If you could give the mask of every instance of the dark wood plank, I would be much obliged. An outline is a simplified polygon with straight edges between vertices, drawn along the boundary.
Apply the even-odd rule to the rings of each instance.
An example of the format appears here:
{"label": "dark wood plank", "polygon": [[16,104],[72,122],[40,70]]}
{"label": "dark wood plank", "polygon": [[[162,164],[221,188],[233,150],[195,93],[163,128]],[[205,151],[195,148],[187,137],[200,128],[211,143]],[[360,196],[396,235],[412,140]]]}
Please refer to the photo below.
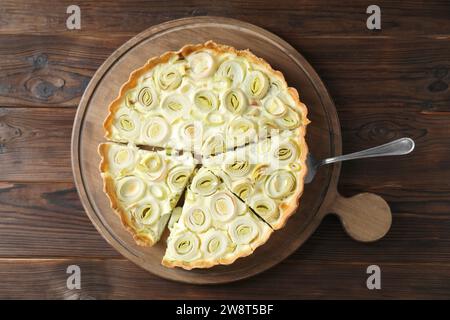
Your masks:
{"label": "dark wood plank", "polygon": [[76,2],[81,8],[82,19],[80,31],[66,30],[66,7],[74,3],[68,1],[48,2],[36,0],[17,1],[7,0],[2,2],[2,26],[0,32],[4,34],[47,34],[80,32],[86,34],[103,33],[108,35],[127,32],[137,33],[152,25],[174,19],[197,15],[225,16],[250,22],[285,36],[291,34],[300,34],[306,36],[375,36],[436,35],[450,35],[450,23],[448,17],[450,5],[446,0],[422,1],[378,1],[382,14],[382,32],[372,32],[366,28],[366,8],[371,4],[366,1],[337,0],[322,2],[311,0],[294,0],[273,2],[256,0],[242,1],[237,0],[224,2],[215,0],[179,1],[101,1],[83,0]]}
{"label": "dark wood plank", "polygon": [[[157,278],[127,261],[121,260],[94,260],[72,259],[46,260],[9,260],[1,259],[0,264],[0,298],[5,299],[35,298],[58,299],[233,299],[309,299],[317,298],[354,299],[423,298],[447,299],[450,295],[450,264],[412,264],[408,263],[380,264],[381,272],[381,290],[368,290],[366,286],[366,269],[369,265],[362,263],[348,263],[344,264],[332,262],[325,264],[323,262],[287,260],[270,271],[249,279],[235,283],[217,286],[198,286],[176,283]],[[66,274],[67,267],[74,264],[81,268],[81,290],[68,290],[66,284],[68,274]]]}
{"label": "dark wood plank", "polygon": [[72,174],[70,160],[70,140],[73,121],[76,109],[54,109],[0,108],[0,160],[1,164],[0,181],[72,181]]}
{"label": "dark wood plank", "polygon": [[0,39],[0,106],[20,106],[24,107],[37,106],[76,107],[91,77],[104,60],[119,46],[129,38],[125,37],[117,39],[113,37],[106,40],[99,37],[93,38],[88,36],[78,37],[70,35],[62,36],[44,36],[2,35]]}
{"label": "dark wood plank", "polygon": [[85,214],[78,197],[73,183],[34,183],[26,184],[1,182],[0,187],[0,232],[2,241],[0,241],[0,257],[93,257],[97,258],[106,257],[119,257],[118,253],[108,245],[104,239],[99,235]]}

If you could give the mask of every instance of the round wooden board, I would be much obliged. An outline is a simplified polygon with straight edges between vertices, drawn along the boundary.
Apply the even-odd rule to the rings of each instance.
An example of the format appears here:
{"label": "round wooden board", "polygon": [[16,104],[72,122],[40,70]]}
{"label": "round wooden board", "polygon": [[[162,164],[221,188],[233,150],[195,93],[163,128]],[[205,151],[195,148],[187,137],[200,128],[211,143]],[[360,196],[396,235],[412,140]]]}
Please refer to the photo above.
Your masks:
{"label": "round wooden board", "polygon": [[[334,211],[339,214],[349,234],[359,240],[370,241],[380,237],[360,224],[356,230],[352,230],[354,205],[338,195],[336,189],[340,169],[339,165],[324,167],[320,169],[313,183],[306,185],[298,212],[292,216],[284,228],[274,233],[267,243],[258,249],[249,257],[238,259],[234,264],[227,266],[218,266],[204,270],[196,269],[188,271],[177,268],[172,269],[161,266],[161,260],[164,253],[167,232],[156,246],[149,248],[137,246],[130,235],[122,226],[117,216],[110,207],[108,199],[102,190],[102,182],[98,167],[100,159],[97,150],[99,143],[105,141],[102,124],[107,115],[109,103],[115,99],[122,84],[127,81],[130,73],[143,65],[150,57],[157,56],[169,50],[177,50],[188,43],[200,43],[210,40],[233,46],[239,49],[249,49],[256,55],[265,59],[275,68],[283,72],[290,86],[296,87],[299,91],[301,99],[308,107],[310,123],[307,132],[307,141],[311,152],[318,158],[341,154],[341,136],[339,122],[334,105],[324,85],[314,70],[296,50],[283,40],[271,33],[256,26],[233,19],[214,17],[196,17],[172,21],[152,27],[134,37],[113,53],[97,71],[87,88],[81,100],[75,120],[72,139],[72,163],[75,180],[81,200],[90,219],[105,239],[124,256],[149,271],[164,278],[190,283],[203,284],[224,283],[246,278],[259,273],[277,264],[299,248],[317,227],[327,213]],[[383,234],[385,228],[375,231]],[[364,214],[356,220],[364,220]]]}

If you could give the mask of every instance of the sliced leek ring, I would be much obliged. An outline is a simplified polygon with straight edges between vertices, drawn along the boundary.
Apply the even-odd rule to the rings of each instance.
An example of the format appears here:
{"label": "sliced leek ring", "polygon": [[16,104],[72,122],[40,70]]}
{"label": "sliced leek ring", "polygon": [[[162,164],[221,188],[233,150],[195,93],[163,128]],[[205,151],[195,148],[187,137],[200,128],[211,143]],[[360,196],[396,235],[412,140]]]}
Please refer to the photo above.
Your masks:
{"label": "sliced leek ring", "polygon": [[188,209],[185,213],[184,218],[184,222],[187,228],[194,232],[199,233],[203,232],[209,229],[211,224],[211,215],[206,208],[202,208],[197,206],[196,207],[192,207]]}
{"label": "sliced leek ring", "polygon": [[169,187],[172,192],[179,192],[183,190],[186,185],[188,181],[190,176],[191,170],[190,168],[182,165],[179,165],[174,167],[169,171],[167,179],[167,183]]}
{"label": "sliced leek ring", "polygon": [[193,260],[198,257],[199,253],[199,246],[200,242],[197,236],[193,232],[187,231],[176,235],[168,242],[169,248],[173,255],[175,259],[185,261],[189,261]]}
{"label": "sliced leek ring", "polygon": [[215,259],[224,255],[229,245],[229,240],[225,233],[221,231],[214,229],[209,229],[206,233],[202,238],[201,245],[201,250],[206,260],[207,259]]}
{"label": "sliced leek ring", "polygon": [[218,192],[213,195],[211,199],[211,212],[213,217],[219,221],[224,222],[230,221],[232,219],[237,215],[237,204],[234,197],[226,192]]}
{"label": "sliced leek ring", "polygon": [[211,75],[215,70],[215,62],[213,57],[208,53],[203,51],[201,52],[196,52],[190,55],[186,58],[189,64],[190,71],[190,75],[195,79],[202,79],[207,77]]}
{"label": "sliced leek ring", "polygon": [[112,168],[113,168],[120,171],[126,169],[132,169],[135,165],[135,151],[133,148],[127,147],[121,147],[119,148],[111,148],[111,149],[108,156],[110,160],[109,162]]}
{"label": "sliced leek ring", "polygon": [[133,212],[133,217],[138,224],[146,226],[155,224],[159,220],[161,212],[160,213],[160,208],[157,202],[152,199],[146,199],[143,204],[139,205]]}
{"label": "sliced leek ring", "polygon": [[236,117],[231,120],[228,126],[228,131],[227,129],[229,135],[240,143],[248,142],[253,140],[257,136],[256,132],[256,124],[249,119],[241,117]]}
{"label": "sliced leek ring", "polygon": [[207,113],[208,112],[213,111],[218,109],[219,102],[217,97],[214,93],[214,92],[207,90],[199,90],[194,96],[194,103],[196,107],[199,111]]}
{"label": "sliced leek ring", "polygon": [[240,115],[245,112],[246,109],[248,104],[247,98],[243,92],[239,89],[231,89],[224,93],[223,98],[223,104],[226,108],[229,111],[233,114],[238,115]]}
{"label": "sliced leek ring", "polygon": [[251,181],[257,182],[266,178],[269,165],[265,163],[261,163],[257,165],[256,165],[252,171],[250,178],[253,180]]}
{"label": "sliced leek ring", "polygon": [[185,96],[180,94],[171,94],[173,95],[168,95],[164,100],[161,105],[163,110],[164,111],[171,115],[182,116],[186,114],[189,108],[190,101]]}
{"label": "sliced leek ring", "polygon": [[250,181],[246,180],[243,180],[233,183],[232,190],[240,199],[246,201],[253,192],[254,188],[252,183]]}
{"label": "sliced leek ring", "polygon": [[208,170],[200,170],[194,177],[190,187],[192,191],[203,196],[207,196],[213,194],[217,189],[220,183],[218,177]]}
{"label": "sliced leek ring", "polygon": [[139,115],[134,111],[123,109],[118,111],[114,124],[115,127],[120,133],[123,137],[130,139],[134,138],[138,136],[140,131],[141,126]]}
{"label": "sliced leek ring", "polygon": [[282,128],[291,130],[296,128],[300,126],[301,122],[301,120],[299,114],[291,108],[289,106],[288,109],[286,113],[278,119],[276,119],[276,121]]}
{"label": "sliced leek ring", "polygon": [[225,78],[229,79],[232,83],[232,86],[235,87],[239,85],[244,79],[245,75],[245,71],[243,67],[239,62],[232,60],[227,60],[220,65],[216,73],[217,77],[220,78]]}
{"label": "sliced leek ring", "polygon": [[170,129],[169,125],[165,119],[161,116],[154,116],[149,118],[143,127],[142,133],[144,142],[145,141],[150,145],[154,144],[158,144],[163,142],[169,137],[170,133]]}
{"label": "sliced leek ring", "polygon": [[286,197],[293,193],[296,187],[296,179],[293,174],[289,171],[282,169],[275,171],[270,175],[266,181],[264,188],[264,192],[270,197],[276,199],[281,199]]}
{"label": "sliced leek ring", "polygon": [[228,232],[233,242],[240,245],[251,244],[252,240],[256,238],[259,233],[259,230],[257,225],[253,219],[249,215],[243,216],[237,218],[231,222],[228,228]]}
{"label": "sliced leek ring", "polygon": [[142,158],[138,166],[141,171],[147,175],[145,176],[151,180],[157,180],[164,177],[167,170],[167,164],[157,152],[149,152]]}
{"label": "sliced leek ring", "polygon": [[182,74],[184,70],[183,64],[179,63],[175,63],[172,65],[166,64],[158,66],[154,73],[154,80],[161,90],[169,91],[177,89],[181,85],[182,79]]}
{"label": "sliced leek ring", "polygon": [[269,97],[264,103],[264,110],[271,116],[275,118],[277,118],[281,117],[286,114],[288,110],[287,106],[283,103],[283,101],[276,97]]}
{"label": "sliced leek ring", "polygon": [[138,95],[138,102],[139,102],[136,107],[137,110],[144,113],[149,111],[156,107],[158,105],[159,101],[158,97],[154,89],[155,88],[153,88],[149,86],[145,86],[140,89]]}
{"label": "sliced leek ring", "polygon": [[269,93],[270,93],[274,95],[278,94],[278,93],[283,91],[283,86],[280,80],[276,79],[272,79],[270,80]]}
{"label": "sliced leek ring", "polygon": [[135,176],[126,176],[117,181],[117,194],[120,200],[127,202],[137,200],[143,196],[145,191],[146,187],[143,181],[139,178]]}
{"label": "sliced leek ring", "polygon": [[268,91],[269,87],[269,82],[268,78],[265,74],[260,71],[251,71],[247,76],[244,82],[244,86],[245,90],[249,97],[256,99],[260,99],[264,98]]}
{"label": "sliced leek ring", "polygon": [[279,216],[279,212],[278,207],[275,201],[262,194],[259,194],[254,196],[249,200],[249,204],[252,209],[262,218],[266,221],[271,222],[276,221]]}
{"label": "sliced leek ring", "polygon": [[231,159],[226,159],[226,160],[223,164],[223,171],[233,177],[241,177],[245,176],[250,172],[251,168],[251,166],[249,160],[240,158],[233,158]]}
{"label": "sliced leek ring", "polygon": [[209,136],[203,143],[201,151],[202,151],[203,155],[213,155],[224,152],[226,150],[226,146],[224,137],[220,134],[216,134],[216,135]]}
{"label": "sliced leek ring", "polygon": [[289,163],[295,161],[298,157],[300,153],[299,145],[295,141],[290,139],[290,140],[286,142],[279,145],[275,150],[273,155],[275,159],[279,160],[283,163]]}

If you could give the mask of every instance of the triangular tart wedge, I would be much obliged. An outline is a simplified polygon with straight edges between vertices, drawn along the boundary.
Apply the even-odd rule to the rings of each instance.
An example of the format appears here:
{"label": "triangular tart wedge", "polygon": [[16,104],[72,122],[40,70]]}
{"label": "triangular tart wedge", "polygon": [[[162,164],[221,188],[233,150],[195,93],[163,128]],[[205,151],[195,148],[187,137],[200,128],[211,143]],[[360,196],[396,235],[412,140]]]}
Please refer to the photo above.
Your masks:
{"label": "triangular tart wedge", "polygon": [[298,93],[295,89],[288,86],[282,73],[274,70],[266,61],[257,57],[247,50],[241,50],[209,41],[198,45],[187,45],[176,52],[172,51],[151,59],[141,68],[132,72],[128,81],[122,86],[119,96],[109,105],[109,114],[104,123],[106,138],[113,141],[190,151],[203,155],[215,154],[265,138],[275,131],[296,130],[300,136],[304,136],[304,127],[309,123],[306,106],[300,102]]}
{"label": "triangular tart wedge", "polygon": [[133,236],[137,244],[144,246],[152,246],[158,241],[167,224],[171,214],[187,184],[194,170],[196,163],[191,153],[183,153],[182,155],[170,154],[165,151],[151,151],[138,149],[133,144],[125,145],[113,143],[102,143],[99,147],[99,153],[102,159],[100,169],[103,180],[105,192],[108,196],[112,207],[120,217],[123,224]]}
{"label": "triangular tart wedge", "polygon": [[203,157],[202,164],[222,179],[228,188],[241,199],[257,214],[268,223],[275,230],[282,228],[290,216],[298,209],[300,197],[302,193],[306,171],[306,157],[308,152],[302,136],[300,139],[294,132],[286,131],[254,144],[248,145],[226,153],[211,157]]}
{"label": "triangular tart wedge", "polygon": [[162,264],[168,267],[180,267],[189,270],[193,268],[209,268],[216,265],[227,265],[233,263],[236,259],[252,254],[256,248],[264,244],[273,232],[269,225],[256,216],[243,202],[227,189],[217,176],[205,168],[201,168],[195,175],[186,193],[185,202],[178,220],[171,223],[171,231],[167,243],[167,249]]}

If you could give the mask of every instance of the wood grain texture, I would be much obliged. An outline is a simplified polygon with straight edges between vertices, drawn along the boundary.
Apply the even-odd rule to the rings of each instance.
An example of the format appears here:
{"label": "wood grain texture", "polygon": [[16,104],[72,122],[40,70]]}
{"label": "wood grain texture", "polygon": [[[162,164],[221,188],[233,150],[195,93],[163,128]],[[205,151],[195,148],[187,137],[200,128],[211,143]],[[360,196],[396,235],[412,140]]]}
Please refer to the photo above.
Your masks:
{"label": "wood grain texture", "polygon": [[[63,298],[78,294],[65,292],[65,266],[82,257],[88,291],[82,293],[93,297],[180,298],[249,297],[284,298],[446,298],[450,297],[450,244],[450,199],[449,132],[450,78],[449,1],[381,1],[383,31],[370,32],[365,27],[367,1],[357,1],[232,1],[230,5],[214,1],[114,1],[79,1],[82,11],[82,31],[68,31],[65,27],[67,1],[52,3],[37,0],[21,1],[3,0],[0,15],[0,103],[1,108],[0,115],[0,156],[0,258],[1,274],[0,297],[28,298],[32,297]],[[280,266],[253,279],[221,287],[199,287],[175,284],[154,277],[128,262],[115,260],[115,251],[105,243],[82,214],[70,173],[69,140],[74,111],[65,111],[61,108],[75,108],[92,74],[115,49],[137,33],[154,24],[176,18],[210,14],[239,18],[266,28],[282,37],[302,53],[319,73],[334,99],[342,125],[343,152],[351,152],[406,135],[413,136],[417,146],[413,154],[397,159],[369,159],[343,163],[339,186],[340,192],[347,197],[362,192],[376,192],[388,201],[393,212],[393,225],[384,240],[368,245],[354,242],[346,236],[336,218],[327,217],[312,238]],[[382,268],[383,290],[374,292],[365,289],[366,265],[377,263]],[[28,136],[15,132],[16,128],[27,128]],[[26,258],[53,258],[44,263]],[[39,169],[33,168],[33,161],[39,162]],[[92,255],[98,256],[101,260],[91,260]],[[53,129],[62,130],[62,135],[55,133]],[[71,227],[62,226],[65,220]]]}
{"label": "wood grain texture", "polygon": [[71,181],[73,176],[70,167],[70,144],[71,128],[75,113],[75,109],[54,109],[0,108],[0,159],[1,165],[0,180],[5,181]]}
{"label": "wood grain texture", "polygon": [[[216,286],[198,286],[187,284],[182,284],[160,279],[139,268],[130,262],[123,260],[90,260],[79,259],[29,260],[25,259],[12,261],[0,260],[0,275],[3,279],[0,285],[0,298],[16,299],[25,298],[72,299],[152,299],[156,297],[162,299],[278,299],[282,297],[286,299],[346,299],[350,298],[365,299],[387,299],[403,296],[411,298],[444,299],[448,297],[448,287],[450,283],[447,277],[450,264],[414,264],[396,263],[383,265],[383,275],[382,290],[366,290],[366,264],[357,262],[343,264],[335,262],[328,262],[325,269],[322,262],[296,260],[290,259],[275,267],[272,272],[261,275],[235,283]],[[81,290],[68,290],[66,285],[67,277],[66,271],[68,266],[73,264],[81,267]],[[318,279],[318,270],[322,270]],[[345,290],[341,284],[346,283]]]}
{"label": "wood grain texture", "polygon": [[[178,1],[107,1],[81,0],[76,3],[81,7],[82,17],[81,32],[85,34],[103,33],[109,36],[120,33],[135,34],[147,28],[149,24],[154,25],[173,19],[194,16],[222,16],[238,19],[258,25],[285,37],[291,34],[325,37],[373,36],[438,35],[450,35],[450,23],[448,19],[450,4],[446,0],[422,1],[418,0],[402,1],[381,0],[376,3],[382,8],[383,20],[383,33],[369,31],[365,26],[367,17],[366,8],[371,4],[366,1],[336,0],[323,2],[311,0],[286,0],[275,2],[256,0],[241,1],[237,0],[228,1],[212,0]],[[73,34],[65,25],[67,16],[66,8],[73,3],[69,1],[48,2],[37,0],[2,0],[3,12],[1,34]]]}

